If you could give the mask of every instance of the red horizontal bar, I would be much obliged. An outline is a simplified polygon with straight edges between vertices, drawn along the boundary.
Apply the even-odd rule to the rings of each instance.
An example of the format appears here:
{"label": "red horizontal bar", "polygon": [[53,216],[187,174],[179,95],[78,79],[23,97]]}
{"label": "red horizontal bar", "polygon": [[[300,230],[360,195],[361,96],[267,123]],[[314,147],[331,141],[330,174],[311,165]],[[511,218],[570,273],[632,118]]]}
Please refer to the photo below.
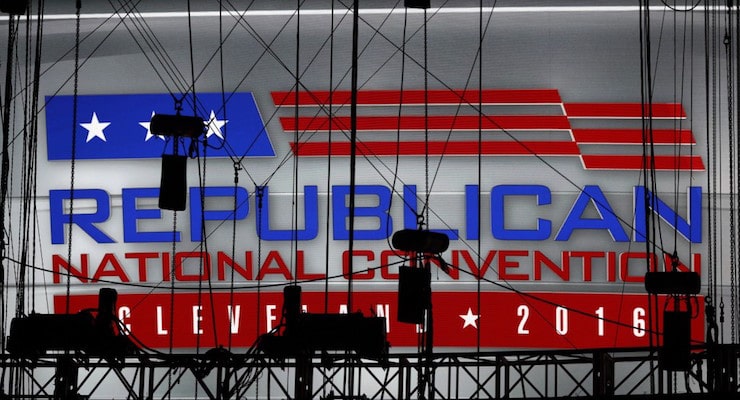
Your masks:
{"label": "red horizontal bar", "polygon": [[[584,167],[588,169],[619,170],[641,170],[644,166],[643,157],[638,155],[582,155]],[[700,171],[704,171],[704,165],[700,156],[655,156],[653,163],[648,158],[648,166],[661,171],[671,171],[675,170],[690,171],[688,170]]]}
{"label": "red horizontal bar", "polygon": [[[573,156],[581,155],[578,147],[575,143],[567,141],[563,142],[538,142],[534,141],[520,142],[486,141],[481,143],[481,154],[489,156],[494,155],[506,156],[523,155]],[[357,155],[395,156],[397,154],[404,156],[412,156],[425,155],[427,150],[423,141],[403,142],[399,143],[388,141],[365,141],[357,144]],[[478,141],[457,141],[451,142],[433,141],[428,143],[428,155],[477,155],[479,146]],[[331,146],[331,154],[329,154],[329,144],[325,142],[300,143],[298,156],[349,156],[351,148],[349,142],[334,142]],[[295,143],[291,141],[291,149],[296,153]]]}
{"label": "red horizontal bar", "polygon": [[[641,129],[574,129],[573,134],[575,141],[580,144],[643,144],[643,133]],[[669,129],[663,130],[653,129],[652,140],[653,144],[688,145],[692,145],[696,144],[695,139],[691,130],[673,130]]]}
{"label": "red horizontal bar", "polygon": [[[635,119],[643,117],[643,106],[639,103],[566,103],[564,106],[566,114],[571,118],[619,119]],[[652,105],[652,118],[663,119],[679,119],[686,118],[685,112],[681,104],[677,103],[657,103]],[[645,108],[645,117],[650,116]]]}
{"label": "red horizontal bar", "polygon": [[[648,346],[649,335],[635,335],[629,326],[635,324],[635,310],[649,308],[648,298],[645,294],[546,292],[535,292],[529,297],[513,292],[440,291],[436,287],[431,295],[435,308],[434,345],[442,347],[461,347],[474,349],[478,346],[496,348],[585,349]],[[204,343],[233,344],[234,348],[247,349],[257,340],[258,336],[269,331],[270,318],[256,318],[257,305],[274,305],[278,315],[283,303],[283,295],[277,291],[249,292],[238,290],[233,293],[219,292],[204,297],[195,292],[159,293],[120,293],[117,299],[118,306],[137,310],[126,317],[126,323],[131,325],[138,340],[152,348],[193,348]],[[356,310],[377,310],[385,306],[388,330],[386,338],[394,348],[416,346],[419,338],[415,324],[399,323],[397,319],[398,291],[356,291],[353,296]],[[326,309],[331,313],[337,313],[346,302],[346,292],[336,291],[326,292],[303,290],[300,303],[313,313]],[[70,296],[55,295],[53,301],[55,312],[64,313],[66,309],[77,311],[97,307],[98,295],[74,293]],[[691,341],[704,342],[704,297],[698,296],[695,310],[698,315],[691,320]],[[495,257],[532,257],[535,251],[521,250],[499,250]],[[202,333],[193,333],[193,310],[202,308]],[[171,322],[176,335],[158,333],[161,324],[168,328]],[[241,318],[232,320],[230,308],[241,309]],[[667,296],[659,296],[655,301],[661,304],[668,300]],[[556,330],[562,325],[569,327],[567,334]],[[491,266],[488,274],[504,274]],[[526,307],[528,317],[522,318],[522,307]],[[473,314],[472,325],[464,316]],[[557,316],[568,316],[566,325],[563,319]],[[239,328],[232,331],[231,325]]]}
{"label": "red horizontal bar", "polygon": [[[421,131],[425,129],[441,131],[458,130],[477,131],[480,125],[482,130],[569,130],[570,126],[567,118],[563,116],[502,116],[486,117],[480,120],[478,116],[464,115],[466,116],[431,116],[427,118],[420,116],[404,116],[400,118],[393,116],[363,116],[357,118],[357,131],[386,131],[407,130]],[[296,125],[296,118],[290,117],[281,117],[280,121],[285,131],[293,131],[297,129],[301,131],[329,131],[330,122],[329,117],[299,117]],[[331,120],[333,130],[350,130],[350,117],[335,117]]]}
{"label": "red horizontal bar", "polygon": [[[438,105],[449,105],[466,104],[477,105],[482,97],[482,103],[486,105],[507,104],[558,104],[563,103],[557,89],[485,89],[479,94],[478,89],[457,90],[429,90],[425,99],[423,90],[366,90],[357,92],[357,104],[378,106],[387,105],[419,105],[423,104]],[[349,105],[351,101],[351,91],[341,90],[343,91],[334,91],[331,100],[329,91],[299,91],[297,104],[301,106],[340,105]],[[280,92],[271,92],[275,106],[296,106],[295,92]]]}

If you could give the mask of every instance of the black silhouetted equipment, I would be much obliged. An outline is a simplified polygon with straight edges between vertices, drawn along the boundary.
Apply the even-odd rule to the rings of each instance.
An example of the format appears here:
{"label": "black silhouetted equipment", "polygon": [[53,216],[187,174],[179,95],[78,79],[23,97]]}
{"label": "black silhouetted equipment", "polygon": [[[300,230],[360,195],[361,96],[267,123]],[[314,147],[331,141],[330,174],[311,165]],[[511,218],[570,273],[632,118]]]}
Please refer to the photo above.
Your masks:
{"label": "black silhouetted equipment", "polygon": [[297,286],[286,286],[284,290],[284,300],[281,327],[284,329],[263,335],[259,340],[259,347],[264,353],[277,358],[284,358],[312,354],[317,351],[352,351],[365,358],[378,359],[384,359],[388,352],[388,343],[386,339],[386,323],[384,317],[365,317],[360,312],[341,314],[327,314],[305,313],[301,312],[301,288]]}
{"label": "black silhouetted equipment", "polygon": [[416,267],[405,266],[399,267],[398,306],[397,321],[406,323],[421,324],[425,323],[425,314],[431,306],[431,272],[428,266],[431,258],[438,260],[442,269],[448,273],[447,263],[438,255],[449,248],[449,239],[447,235],[437,232],[419,229],[404,229],[394,233],[392,237],[392,245],[397,250],[411,253],[416,255]]}
{"label": "black silhouetted equipment", "polygon": [[[690,297],[699,294],[701,289],[701,282],[699,274],[693,271],[685,272],[677,271],[678,260],[675,253],[673,263],[674,267],[672,271],[648,272],[645,276],[645,287],[648,293],[655,295],[668,295],[672,297],[673,310],[664,310],[663,315],[662,344],[659,350],[659,366],[663,369],[671,371],[686,371],[690,369],[691,328],[690,324],[692,309]],[[681,298],[683,298],[685,306],[681,307]]]}
{"label": "black silhouetted equipment", "polygon": [[2,0],[0,3],[0,12],[1,12],[13,15],[22,15],[26,14],[28,4],[28,0]]}
{"label": "black silhouetted equipment", "polygon": [[417,8],[426,9],[431,7],[430,0],[404,0],[404,7],[409,8]]}
{"label": "black silhouetted equipment", "polygon": [[115,316],[117,293],[114,289],[104,288],[99,291],[99,301],[97,310],[85,310],[75,314],[32,314],[28,316],[15,318],[11,321],[10,332],[7,344],[7,350],[12,356],[33,359],[40,357],[50,352],[60,351],[79,353],[113,359],[136,353],[137,349],[127,336],[121,334],[118,329]]}
{"label": "black silhouetted equipment", "polygon": [[421,229],[424,221],[420,221],[418,230],[406,229],[393,233],[392,244],[395,249],[407,253],[411,265],[399,267],[398,321],[423,326],[421,343],[419,351],[427,360],[423,370],[418,376],[418,393],[425,395],[428,387],[433,397],[432,379],[433,375],[433,329],[434,325],[433,320],[431,289],[431,266],[432,260],[436,261],[445,273],[449,273],[449,267],[440,255],[449,248],[449,238],[444,234],[428,230]]}
{"label": "black silhouetted equipment", "polygon": [[202,118],[195,116],[184,116],[179,113],[175,115],[161,114],[154,114],[150,121],[150,132],[154,135],[167,136],[173,138],[173,154],[162,154],[162,162],[160,188],[158,205],[160,209],[179,211],[185,210],[187,194],[187,156],[179,154],[178,149],[182,138],[196,139],[205,132],[205,124]]}
{"label": "black silhouetted equipment", "polygon": [[392,244],[394,248],[401,251],[409,252],[439,254],[446,251],[449,246],[449,240],[448,236],[442,233],[426,230],[404,229],[394,233],[392,237]]}
{"label": "black silhouetted equipment", "polygon": [[700,293],[701,285],[700,277],[698,273],[691,271],[687,272],[669,271],[647,272],[645,276],[645,287],[648,293],[653,294],[666,294],[689,295],[695,295]]}
{"label": "black silhouetted equipment", "polygon": [[312,390],[313,374],[312,356],[315,352],[340,351],[352,351],[364,358],[375,359],[383,361],[387,359],[389,345],[386,339],[386,322],[384,317],[365,317],[360,313],[336,314],[314,314],[301,312],[301,287],[293,285],[284,288],[284,298],[281,324],[272,332],[259,336],[257,348],[270,357],[278,359],[296,358],[295,391],[294,400],[314,399]]}
{"label": "black silhouetted equipment", "polygon": [[431,273],[428,269],[422,268],[415,268],[407,266],[403,266],[399,268],[398,293],[398,303],[397,320],[400,322],[416,324],[423,324],[425,320],[425,315],[426,311],[429,307],[431,299]]}
{"label": "black silhouetted equipment", "polygon": [[177,211],[182,211],[186,209],[187,187],[187,156],[175,154],[163,154],[162,158],[160,188],[159,194],[158,207],[162,209]]}
{"label": "black silhouetted equipment", "polygon": [[180,137],[196,138],[203,134],[205,129],[205,124],[202,118],[195,116],[185,116],[178,114],[174,115],[164,114],[156,114],[151,117],[150,124],[150,132],[154,135]]}

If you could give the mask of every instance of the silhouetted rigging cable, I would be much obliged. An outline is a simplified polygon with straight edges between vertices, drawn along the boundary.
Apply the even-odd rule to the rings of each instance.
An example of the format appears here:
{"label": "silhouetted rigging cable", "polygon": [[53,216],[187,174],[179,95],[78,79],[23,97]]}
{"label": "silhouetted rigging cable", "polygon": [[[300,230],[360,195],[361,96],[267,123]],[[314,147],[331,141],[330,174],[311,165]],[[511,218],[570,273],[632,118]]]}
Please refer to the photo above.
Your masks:
{"label": "silhouetted rigging cable", "polygon": [[[405,52],[408,17],[407,9],[405,8],[403,19],[401,46],[402,44],[401,57],[399,92],[399,101],[397,113],[397,124],[395,134],[395,150],[394,163],[392,172],[393,180],[390,184],[391,194],[388,209],[392,209],[394,196],[398,193],[396,189],[396,185],[399,179],[398,173],[400,161],[401,125],[401,117],[403,113],[403,103],[405,83],[405,66],[406,50]],[[405,258],[405,254],[395,249],[391,243],[391,216],[389,212],[386,215],[386,242],[388,249],[390,249],[396,257]],[[382,178],[383,174],[377,168],[376,171]],[[404,199],[404,207],[410,207]],[[368,163],[375,168],[373,162]],[[365,160],[370,161],[366,155]],[[334,87],[330,85],[332,92]],[[380,161],[376,155],[376,160]]]}
{"label": "silhouetted rigging cable", "polygon": [[7,313],[7,302],[5,289],[7,285],[7,273],[6,268],[8,232],[6,232],[6,213],[8,190],[8,176],[10,172],[10,164],[8,151],[10,139],[10,115],[12,100],[14,63],[14,52],[16,44],[18,30],[17,23],[20,17],[9,15],[7,54],[5,84],[2,108],[2,144],[0,190],[0,231],[0,325],[0,351],[5,349]]}
{"label": "silhouetted rigging cable", "polygon": [[[546,304],[566,309],[575,312],[592,319],[602,319],[594,316],[592,312],[580,310],[576,308],[548,300],[533,293],[525,292],[521,290],[482,276],[481,281],[492,285],[497,288],[523,295],[528,298]],[[235,285],[233,290],[244,291],[272,288],[280,288],[295,284],[292,282],[269,282],[263,283],[258,280],[258,284],[250,285]],[[99,278],[97,282],[125,287],[159,290],[165,291],[170,289],[159,286],[129,282],[119,282],[103,278]],[[390,263],[369,267],[362,270],[355,271],[355,274],[360,275],[386,268],[398,265],[402,265],[407,260],[401,260]],[[78,277],[74,273],[57,270],[51,270],[27,264],[27,268],[34,269],[47,273],[65,277]],[[326,277],[317,277],[298,281],[301,284],[322,283]],[[634,328],[631,324],[621,322],[617,320],[611,320],[607,318],[603,318],[604,321],[625,327]],[[175,287],[175,291],[186,292],[192,292],[196,287],[181,287]],[[477,279],[478,275],[474,273],[460,268],[455,268],[464,274]],[[346,278],[346,274],[340,273],[329,277],[330,280],[337,280]],[[215,287],[213,291],[231,291],[231,287]],[[139,304],[135,304],[131,308],[134,312]],[[8,257],[8,261],[17,263],[19,262]]]}
{"label": "silhouetted rigging cable", "polygon": [[[37,186],[38,122],[37,115],[34,111],[38,109],[39,97],[39,79],[42,60],[41,53],[43,41],[44,7],[44,0],[38,0],[37,19],[35,33],[35,43],[31,31],[31,24],[27,18],[26,67],[26,87],[32,81],[30,95],[28,90],[23,90],[29,99],[24,104],[24,121],[31,121],[22,127],[21,132],[25,131],[23,151],[22,191],[23,205],[21,213],[21,223],[23,235],[20,241],[21,245],[21,262],[36,265],[36,238]],[[25,268],[21,266],[21,272],[17,284],[17,305],[16,316],[25,315],[25,296],[26,284],[31,288],[30,305],[31,311],[35,312],[36,285],[35,270],[31,270],[31,274],[28,282],[24,279]],[[30,53],[33,45],[33,54]]]}
{"label": "silhouetted rigging cable", "polygon": [[736,339],[736,329],[734,329],[736,316],[735,312],[737,303],[735,286],[737,281],[735,265],[737,264],[737,257],[735,244],[737,240],[736,223],[736,210],[732,203],[735,197],[736,161],[735,154],[736,148],[735,133],[735,121],[733,117],[735,107],[734,102],[735,91],[733,82],[734,78],[735,60],[736,56],[733,51],[732,24],[733,20],[731,14],[732,10],[728,7],[725,13],[724,39],[726,82],[726,92],[728,116],[727,135],[728,139],[729,183],[729,223],[730,251],[729,259],[730,287],[730,317],[732,329],[730,331],[730,337],[731,343],[735,343]]}
{"label": "silhouetted rigging cable", "polygon": [[[485,36],[492,19],[494,9],[496,5],[496,0],[494,1],[484,29],[483,19],[483,0],[479,0],[478,29],[478,47],[476,52],[476,56],[478,67],[478,111],[477,116],[478,128],[477,137],[478,141],[477,146],[477,183],[478,187],[477,194],[477,215],[482,215],[482,210],[481,191],[483,175],[483,153],[482,149],[483,135],[483,58],[483,46]],[[481,265],[482,243],[482,229],[481,224],[477,224],[476,230],[477,244],[476,251],[478,254],[478,264]],[[481,280],[477,278],[476,283],[476,313],[480,316],[482,307]],[[476,330],[476,351],[481,352],[482,323],[481,328]],[[471,66],[466,85],[466,89],[471,79],[475,61]],[[480,365],[476,365],[476,380],[480,382]],[[442,161],[441,156],[433,182],[436,181],[437,174],[441,165]],[[452,130],[449,131],[445,147],[451,138]],[[455,115],[456,118],[461,107],[458,105]]]}
{"label": "silhouetted rigging cable", "polygon": [[[328,115],[330,116],[328,126],[328,136],[327,167],[326,186],[327,190],[325,211],[327,216],[331,213],[331,199],[330,189],[332,186],[332,158],[333,130],[334,126],[333,121],[333,103],[334,89],[333,91],[334,60],[335,18],[335,1],[331,0],[331,7],[330,29],[329,40],[330,44],[329,49],[329,84],[329,98]],[[327,233],[325,243],[324,255],[325,259],[325,269],[324,273],[326,277],[324,288],[324,313],[329,313],[329,281],[328,277],[330,272],[330,236],[329,234],[331,225],[330,218],[326,218],[325,223],[325,230]]]}
{"label": "silhouetted rigging cable", "polygon": [[[297,283],[296,265],[298,257],[298,204],[299,158],[296,153],[292,159],[293,163],[292,176],[292,189],[293,187],[292,199],[291,218],[290,263],[291,273],[294,278],[294,283]],[[295,25],[295,46],[294,85],[295,89],[294,98],[295,102],[294,113],[295,120],[298,121],[300,114],[299,110],[300,86],[300,79],[301,73],[300,69],[301,33],[301,0],[296,0]],[[299,127],[297,123],[293,132],[293,140],[297,149],[299,142]]]}
{"label": "silhouetted rigging cable", "polygon": [[[484,113],[484,117],[486,121],[492,123],[499,130],[506,135],[530,154],[554,172],[563,179],[570,185],[575,188],[580,192],[586,194],[583,189],[561,171],[556,168],[542,156],[536,153],[528,146],[510,132],[499,125],[492,116],[489,116]],[[451,93],[458,93],[453,88],[437,77],[431,70],[428,75]],[[400,51],[401,49],[393,41],[380,31],[376,31],[379,36]],[[615,218],[630,228],[634,229],[633,223],[617,215],[614,215]],[[477,111],[477,105],[468,101],[460,95],[458,95],[462,103]],[[605,205],[595,198],[590,199],[597,205],[602,207]],[[423,68],[422,63],[409,56],[409,59],[419,66]],[[373,29],[376,29],[361,17],[360,20],[364,22]],[[663,251],[662,245],[659,250]]]}
{"label": "silhouetted rigging cable", "polygon": [[[620,221],[625,223],[630,226],[632,226],[630,222],[629,221],[625,221],[621,219],[620,220]],[[599,201],[594,199],[594,201],[598,202]]]}
{"label": "silhouetted rigging cable", "polygon": [[[72,241],[75,189],[75,175],[76,153],[77,136],[78,126],[77,122],[78,112],[78,94],[79,72],[80,67],[79,62],[80,57],[79,53],[80,45],[80,18],[81,0],[76,0],[75,39],[74,69],[72,123],[71,130],[70,191],[69,206],[70,210],[68,223],[67,242],[67,256],[71,261],[72,249]],[[66,284],[65,313],[70,314],[70,291],[71,279],[68,277]]]}
{"label": "silhouetted rigging cable", "polygon": [[[730,189],[736,194],[734,202],[730,197],[730,207],[736,211],[740,210],[740,142],[736,142],[735,152],[730,154],[735,157],[735,169],[730,171],[736,178],[735,182],[736,186]],[[732,297],[737,303],[738,286],[740,283],[740,255],[737,248],[737,241],[731,241],[730,245],[734,250],[737,256],[735,262],[729,266],[734,273],[735,280],[730,282],[733,293]],[[737,56],[740,56],[740,6],[735,4],[734,20],[735,34],[735,62],[738,62]],[[736,71],[735,82],[735,109],[730,111],[730,113],[735,113],[736,117],[735,121],[740,121],[740,102],[737,97],[740,97],[740,64],[736,64],[735,73]],[[737,316],[731,320],[731,326],[737,331],[739,329],[738,325]],[[740,232],[736,231],[740,228],[740,221],[735,225],[736,233],[736,237],[740,236]]]}
{"label": "silhouetted rigging cable", "polygon": [[[650,171],[653,167],[649,163],[652,147],[652,105],[651,62],[650,11],[648,2],[641,0],[640,5],[639,19],[640,29],[639,33],[640,47],[640,82],[643,146],[643,180],[646,190],[651,182]],[[651,332],[648,335],[650,350],[654,353],[657,337],[652,332],[659,332],[659,323],[656,317],[657,311],[657,296],[647,294],[648,306],[648,325]],[[650,271],[651,238],[655,238],[654,231],[652,237],[650,230],[652,220],[651,213],[645,212],[645,237],[646,271]],[[643,199],[645,210],[649,210],[649,201],[647,189]],[[654,375],[650,374],[650,381],[651,393],[655,393],[655,382]],[[658,387],[662,390],[662,375],[660,373]],[[651,370],[655,367],[651,358]]]}
{"label": "silhouetted rigging cable", "polygon": [[[38,74],[39,78],[54,68],[68,56],[75,51],[75,46],[73,45],[62,55],[52,62]],[[84,66],[86,62],[90,59],[90,56],[96,52],[122,22],[120,20],[115,26],[92,50],[85,60],[81,60],[80,67]],[[84,43],[89,38],[105,25],[109,21],[114,17],[111,15],[80,39],[80,44]],[[60,86],[51,96],[52,97],[56,96],[74,76],[74,72],[64,80]],[[29,82],[23,89],[18,91],[12,98],[14,100],[37,82]],[[23,131],[21,129],[17,134],[13,136],[11,143],[20,136],[22,136]],[[35,118],[42,112],[46,105],[42,105],[40,109],[38,109]],[[39,23],[43,23],[43,17],[37,17],[36,20]]]}

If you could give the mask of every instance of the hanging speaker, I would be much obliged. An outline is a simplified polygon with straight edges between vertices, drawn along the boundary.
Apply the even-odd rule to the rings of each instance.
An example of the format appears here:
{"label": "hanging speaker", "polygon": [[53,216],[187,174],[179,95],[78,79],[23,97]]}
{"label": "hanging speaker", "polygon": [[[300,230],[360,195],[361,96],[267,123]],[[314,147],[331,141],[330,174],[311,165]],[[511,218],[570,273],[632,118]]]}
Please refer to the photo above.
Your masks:
{"label": "hanging speaker", "polygon": [[659,352],[659,364],[662,369],[670,371],[687,371],[690,367],[690,317],[689,312],[685,311],[664,311],[663,338],[663,345]]}
{"label": "hanging speaker", "polygon": [[163,154],[159,197],[159,208],[176,211],[181,211],[185,210],[187,193],[186,170],[186,166],[187,156]]}
{"label": "hanging speaker", "polygon": [[426,269],[403,266],[399,268],[398,307],[397,318],[399,322],[418,324],[424,324],[425,312],[429,307],[431,292],[430,286],[431,280],[431,273]]}

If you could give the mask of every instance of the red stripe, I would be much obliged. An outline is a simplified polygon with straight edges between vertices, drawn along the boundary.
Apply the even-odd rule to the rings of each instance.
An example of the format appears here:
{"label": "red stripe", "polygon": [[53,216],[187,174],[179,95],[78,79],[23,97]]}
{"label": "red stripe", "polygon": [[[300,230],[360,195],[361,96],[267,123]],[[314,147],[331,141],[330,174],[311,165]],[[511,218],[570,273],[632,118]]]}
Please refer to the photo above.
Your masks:
{"label": "red stripe", "polygon": [[[642,118],[643,114],[643,108],[640,103],[566,103],[564,106],[566,113],[570,118],[589,118],[612,119],[618,119],[623,118],[627,119]],[[662,119],[672,119],[687,118],[681,103],[660,103],[652,105],[652,117]]]}
{"label": "red stripe", "polygon": [[[544,292],[538,292],[535,299],[524,298],[522,294],[513,292],[439,291],[436,286],[431,298],[435,305],[435,346],[447,347],[535,348],[550,349],[556,348],[581,349],[648,346],[649,335],[635,336],[629,326],[635,323],[635,310],[649,308],[648,298],[644,294]],[[237,348],[246,349],[257,340],[258,335],[268,331],[269,318],[246,317],[247,310],[254,310],[255,304],[275,304],[279,310],[283,302],[282,294],[275,291],[251,292],[237,291],[233,293],[219,292],[205,297],[194,292],[162,293],[123,293],[118,295],[117,302],[119,306],[137,310],[126,317],[126,323],[134,327],[137,338],[150,347],[166,349],[170,346],[181,348],[194,348],[200,343],[232,344]],[[394,348],[418,345],[419,336],[414,325],[396,322],[398,291],[356,291],[353,295],[355,308],[359,310],[374,310],[385,305],[390,329],[386,338]],[[339,291],[324,292],[303,290],[300,302],[313,312],[326,308],[332,313],[337,313],[346,302],[346,293]],[[72,294],[71,296],[55,295],[53,301],[55,312],[64,313],[66,308],[73,311],[97,307],[97,294]],[[704,343],[704,299],[700,296],[695,304],[696,315],[691,321],[691,341]],[[202,334],[193,333],[191,315],[194,307],[203,307]],[[172,321],[176,335],[162,335],[158,333],[156,320]],[[556,305],[567,307],[569,332],[565,336],[556,330],[556,326],[565,325]],[[534,250],[502,250],[501,255],[533,257]],[[242,308],[242,317],[232,322],[227,311],[229,306]],[[469,311],[479,316],[474,326],[465,325],[462,316]],[[605,316],[603,334],[599,333],[598,308]],[[654,301],[662,305],[669,299],[661,295]],[[578,273],[565,271],[571,280],[576,281]],[[239,328],[232,333],[228,328],[233,322]],[[528,318],[522,319],[522,306],[526,307]],[[490,273],[504,275],[504,269]],[[171,309],[160,305],[174,303]],[[530,271],[523,276],[531,277]]]}
{"label": "red stripe", "polygon": [[[511,142],[490,141],[481,143],[481,155],[532,155],[565,156],[581,155],[577,145],[572,142]],[[358,143],[357,148],[357,155],[393,156],[397,154],[404,156],[425,155],[425,142],[421,141],[405,142],[400,143],[388,141],[371,141]],[[428,151],[430,155],[478,155],[478,141],[462,141],[451,142],[433,141],[428,143]],[[331,154],[329,154],[329,146],[327,142],[300,143],[298,156],[350,156],[350,143],[344,142],[334,142],[331,146]],[[291,141],[291,148],[295,154],[295,143]]]}
{"label": "red stripe", "polygon": [[[586,169],[623,170],[639,170],[643,168],[643,157],[638,155],[582,155],[584,165]],[[691,170],[700,171],[704,171],[704,165],[700,156],[656,156],[654,159],[654,169],[664,171],[682,170],[686,171]]]}
{"label": "red stripe", "polygon": [[[580,144],[643,144],[643,132],[639,129],[574,129],[573,134],[575,141]],[[691,130],[668,130],[653,130],[652,141],[656,144],[680,144],[693,145],[696,143]]]}
{"label": "red stripe", "polygon": [[[392,90],[367,90],[357,92],[357,105],[396,105],[400,104],[411,105],[427,104],[436,105],[478,104],[480,98],[478,90],[429,90],[425,99],[424,90],[408,90],[404,91]],[[482,104],[560,104],[562,101],[556,89],[519,89],[513,90],[487,89],[482,91]],[[329,91],[313,91],[309,92],[299,92],[298,105],[309,106],[330,105]],[[271,92],[275,106],[296,106],[295,92]],[[351,101],[351,91],[334,91],[330,104],[337,105],[349,105]]]}
{"label": "red stripe", "polygon": [[[479,128],[479,116],[429,116],[426,121],[424,116],[405,116],[400,118],[400,125],[398,117],[382,116],[365,116],[357,118],[357,131],[385,131],[408,130],[423,131],[427,126],[429,130],[463,130],[474,131]],[[481,122],[483,130],[566,130],[570,128],[568,119],[563,116],[498,116],[484,118]],[[285,131],[293,131],[297,129],[301,131],[327,131],[329,127],[329,117],[298,117],[297,128],[295,117],[281,117],[280,121]],[[333,129],[340,130],[349,130],[350,124],[350,117],[334,117],[332,121]]]}

